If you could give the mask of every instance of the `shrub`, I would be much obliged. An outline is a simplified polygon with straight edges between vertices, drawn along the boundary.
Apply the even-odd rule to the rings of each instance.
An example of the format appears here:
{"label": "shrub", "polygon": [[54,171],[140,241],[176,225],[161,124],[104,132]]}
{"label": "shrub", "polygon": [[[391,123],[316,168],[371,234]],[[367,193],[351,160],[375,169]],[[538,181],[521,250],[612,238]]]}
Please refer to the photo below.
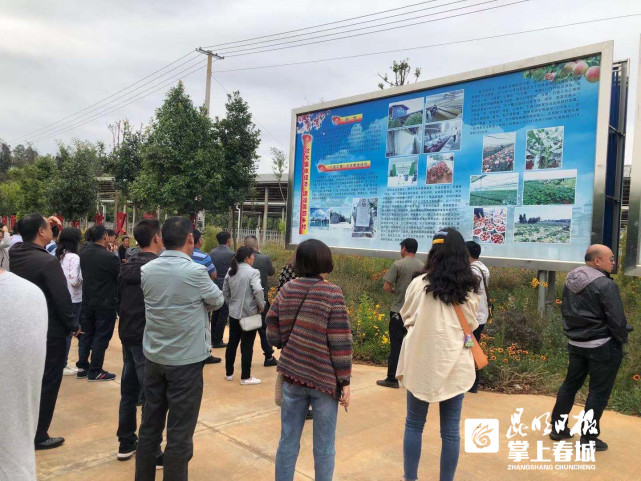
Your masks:
{"label": "shrub", "polygon": [[217,234],[223,230],[219,227],[211,226],[207,226],[203,234],[203,245],[201,250],[206,253],[208,253],[214,248],[218,246],[218,243],[216,239]]}

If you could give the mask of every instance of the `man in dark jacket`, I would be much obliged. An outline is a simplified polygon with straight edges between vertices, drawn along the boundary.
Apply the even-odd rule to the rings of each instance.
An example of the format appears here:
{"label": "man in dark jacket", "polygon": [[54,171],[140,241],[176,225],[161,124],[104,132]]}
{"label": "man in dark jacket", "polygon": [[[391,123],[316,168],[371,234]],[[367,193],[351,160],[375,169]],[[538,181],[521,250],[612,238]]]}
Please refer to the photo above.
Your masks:
{"label": "man in dark jacket", "polygon": [[[79,369],[77,377],[82,378],[88,377],[88,381],[109,381],[115,379],[116,375],[103,370],[104,357],[114,330],[116,317],[117,299],[117,280],[120,268],[120,261],[118,257],[107,250],[106,228],[100,224],[91,228],[91,244],[80,253],[80,262],[83,278],[82,335],[79,341],[79,359],[76,365]],[[91,363],[88,361],[91,353]]]}
{"label": "man in dark jacket", "polygon": [[119,412],[119,422],[117,434],[119,441],[119,448],[117,459],[123,461],[130,459],[135,453],[138,439],[136,433],[137,427],[136,408],[142,389],[145,376],[145,358],[142,348],[143,335],[146,322],[144,297],[141,287],[141,266],[157,258],[163,248],[159,221],[155,219],[143,219],[134,226],[134,236],[142,250],[130,258],[121,268],[118,279],[119,297],[119,336],[122,342],[123,368],[121,379],[121,396]]}
{"label": "man in dark jacket", "polygon": [[66,361],[66,337],[71,333],[78,335],[79,329],[72,311],[72,304],[65,277],[60,263],[57,258],[46,253],[45,247],[52,239],[51,224],[58,225],[59,221],[52,217],[45,219],[42,215],[35,213],[21,218],[20,226],[23,242],[14,246],[9,252],[12,272],[17,275],[37,285],[45,295],[48,312],[48,322],[46,356],[42,382],[38,423],[35,439],[35,450],[56,448],[64,443],[64,437],[50,437],[48,433],[54,411]]}
{"label": "man in dark jacket", "polygon": [[552,416],[553,431],[549,436],[556,441],[573,437],[568,424],[568,418],[574,403],[576,393],[582,386],[587,376],[590,376],[589,391],[585,406],[586,420],[581,427],[581,444],[593,444],[596,451],[606,450],[608,445],[597,437],[600,433],[599,421],[608,401],[623,356],[622,345],[628,341],[628,332],[633,330],[626,320],[618,287],[610,276],[615,264],[614,255],[608,247],[603,245],[591,245],[585,255],[586,266],[575,269],[568,274],[563,294],[562,313],[564,320],[564,332],[568,339],[569,364],[567,376],[558,393]]}
{"label": "man in dark jacket", "polygon": [[[231,236],[229,232],[219,232],[216,236],[219,246],[211,250],[209,254],[217,273],[217,277],[213,281],[222,292],[225,277],[230,267],[231,261],[234,256],[234,251],[230,248],[231,242]],[[212,348],[223,348],[227,346],[223,341],[223,336],[229,313],[229,308],[226,301],[220,309],[212,311],[211,316],[211,334]]]}
{"label": "man in dark jacket", "polygon": [[251,235],[244,238],[244,246],[254,249],[254,261],[253,268],[259,270],[261,279],[261,283],[263,290],[265,302],[265,307],[261,314],[262,318],[262,327],[258,331],[261,341],[261,346],[265,355],[264,367],[277,366],[277,361],[273,356],[274,350],[267,340],[265,319],[270,308],[270,304],[268,300],[269,282],[269,277],[275,274],[275,269],[269,256],[259,252],[259,247],[258,240],[255,236]]}

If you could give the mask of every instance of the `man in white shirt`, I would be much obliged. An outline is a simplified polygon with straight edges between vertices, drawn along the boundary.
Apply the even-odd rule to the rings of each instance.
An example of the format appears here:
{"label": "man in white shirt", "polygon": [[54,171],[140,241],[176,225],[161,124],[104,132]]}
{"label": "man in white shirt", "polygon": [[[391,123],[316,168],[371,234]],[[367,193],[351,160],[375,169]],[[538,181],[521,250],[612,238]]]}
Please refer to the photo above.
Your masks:
{"label": "man in white shirt", "polygon": [[14,274],[0,269],[0,304],[5,312],[11,312],[12,316],[0,316],[0,362],[3,367],[0,371],[0,405],[4,411],[0,419],[0,478],[13,481],[36,481],[34,441],[38,419],[47,340],[48,312],[44,294],[36,285]]}
{"label": "man in white shirt", "polygon": [[[479,280],[479,306],[477,314],[477,320],[480,326],[472,332],[479,343],[481,334],[489,317],[489,309],[490,303],[488,289],[490,274],[488,269],[479,259],[481,252],[481,246],[477,243],[473,241],[467,241],[466,245],[468,252],[472,271]],[[469,391],[471,393],[476,393],[478,389],[479,377],[479,371],[476,371],[476,379],[474,384]]]}

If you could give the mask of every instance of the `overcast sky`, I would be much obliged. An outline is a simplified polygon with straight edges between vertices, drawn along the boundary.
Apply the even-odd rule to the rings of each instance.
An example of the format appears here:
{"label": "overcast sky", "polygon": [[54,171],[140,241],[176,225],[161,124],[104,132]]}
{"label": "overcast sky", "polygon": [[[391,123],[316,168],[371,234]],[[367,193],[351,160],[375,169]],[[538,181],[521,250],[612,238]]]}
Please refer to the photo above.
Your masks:
{"label": "overcast sky", "polygon": [[[8,142],[75,113],[154,72],[197,47],[224,43],[320,24],[416,3],[420,0],[391,1],[371,0],[277,1],[253,0],[165,1],[134,2],[118,0],[106,2],[67,1],[61,2],[0,0],[0,137]],[[641,16],[488,40],[296,66],[224,72],[230,70],[443,43],[641,12],[641,4],[627,0],[533,0],[510,6],[371,35],[251,55],[227,58],[214,64],[214,76],[228,91],[238,90],[247,101],[262,133],[260,172],[271,172],[270,146],[289,150],[291,110],[304,105],[377,90],[377,72],[384,73],[393,60],[409,56],[411,65],[421,67],[424,80],[613,39],[616,59],[631,59],[631,83],[628,119],[627,163],[631,162],[631,146],[641,27]],[[166,88],[70,131],[44,136],[33,144],[40,153],[55,153],[57,141],[67,142],[74,138],[112,142],[107,124],[127,117],[134,124],[147,123],[162,102]],[[201,70],[183,80],[195,104],[204,103],[205,70]],[[212,82],[212,115],[224,115],[225,90],[218,83]],[[433,5],[452,4],[439,10],[447,10],[483,3],[489,0],[435,0]],[[446,15],[512,3],[519,0],[496,0],[491,3]],[[64,126],[70,127],[96,115],[87,114]],[[133,93],[142,95],[146,86]],[[127,95],[112,105],[125,102]]]}

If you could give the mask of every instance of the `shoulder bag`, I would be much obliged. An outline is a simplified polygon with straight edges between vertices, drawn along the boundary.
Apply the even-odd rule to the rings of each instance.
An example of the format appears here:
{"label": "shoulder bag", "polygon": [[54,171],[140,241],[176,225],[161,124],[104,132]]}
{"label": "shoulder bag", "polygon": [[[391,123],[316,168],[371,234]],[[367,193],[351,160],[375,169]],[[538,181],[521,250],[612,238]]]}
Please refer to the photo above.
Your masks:
{"label": "shoulder bag", "polygon": [[473,356],[476,369],[480,370],[487,366],[488,362],[488,358],[487,357],[478,343],[476,339],[473,335],[469,325],[466,320],[460,305],[454,303],[454,308],[456,312],[459,322],[463,331],[465,335],[472,337],[474,344],[471,348]]}
{"label": "shoulder bag", "polygon": [[[260,313],[252,315],[246,317],[242,317],[239,321],[240,326],[243,331],[251,331],[259,329],[262,325],[262,317]],[[243,295],[243,300],[241,306],[241,314],[244,307],[244,303],[247,290],[248,286],[251,290],[251,278],[250,278]]]}
{"label": "shoulder bag", "polygon": [[[284,381],[284,377],[282,373],[278,372],[275,383],[275,404],[280,407],[282,403],[282,389]],[[312,288],[319,282],[322,281],[317,281],[310,286],[304,296],[301,302],[298,307],[292,323],[292,327],[290,333],[290,337],[293,333],[295,323],[303,304]],[[286,344],[286,343],[283,343],[281,350],[281,353]]]}

